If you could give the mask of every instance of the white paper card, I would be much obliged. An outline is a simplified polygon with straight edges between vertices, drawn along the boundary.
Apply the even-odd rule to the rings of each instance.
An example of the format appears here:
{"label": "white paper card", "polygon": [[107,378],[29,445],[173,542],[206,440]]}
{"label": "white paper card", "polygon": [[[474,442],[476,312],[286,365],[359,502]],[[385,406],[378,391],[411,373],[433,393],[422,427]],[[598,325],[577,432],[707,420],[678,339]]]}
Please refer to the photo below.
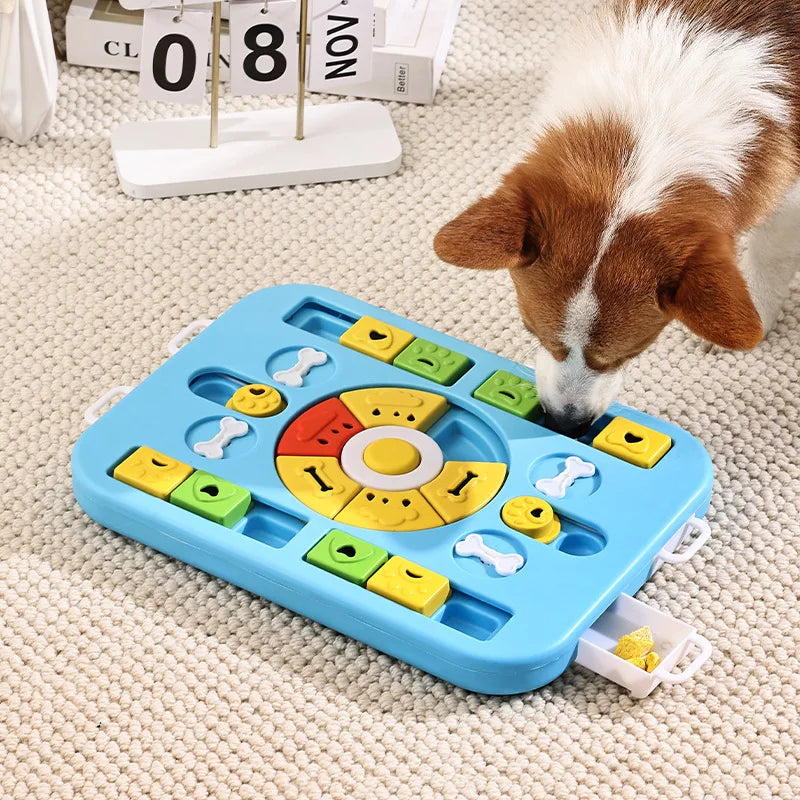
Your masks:
{"label": "white paper card", "polygon": [[204,96],[210,43],[211,10],[190,10],[187,6],[178,20],[178,11],[174,8],[145,10],[141,47],[140,96],[144,99],[187,104],[201,104]]}
{"label": "white paper card", "polygon": [[320,91],[353,83],[360,83],[370,80],[372,76],[372,63],[374,0],[314,0],[312,7],[309,88],[313,91]]}
{"label": "white paper card", "polygon": [[[178,9],[180,5],[180,0],[119,0],[120,5],[127,10],[142,10],[155,7],[162,8],[169,6]],[[199,5],[208,5],[211,0],[184,0],[184,6]]]}
{"label": "white paper card", "polygon": [[297,85],[298,65],[298,52],[297,29],[299,17],[297,3],[293,0],[269,0],[266,14],[263,0],[254,2],[232,2],[230,11],[231,83],[231,92],[236,95],[280,94],[294,91]]}

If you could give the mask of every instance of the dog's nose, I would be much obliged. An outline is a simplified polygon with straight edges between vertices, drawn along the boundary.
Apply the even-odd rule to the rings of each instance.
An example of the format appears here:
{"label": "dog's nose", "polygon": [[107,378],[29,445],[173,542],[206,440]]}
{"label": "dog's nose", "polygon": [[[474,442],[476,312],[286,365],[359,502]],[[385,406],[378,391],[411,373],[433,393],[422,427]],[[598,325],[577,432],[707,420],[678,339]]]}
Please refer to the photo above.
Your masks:
{"label": "dog's nose", "polygon": [[582,418],[569,414],[565,416],[557,416],[546,412],[544,420],[545,427],[568,437],[575,439],[587,433],[591,427],[593,421],[591,417],[587,418]]}

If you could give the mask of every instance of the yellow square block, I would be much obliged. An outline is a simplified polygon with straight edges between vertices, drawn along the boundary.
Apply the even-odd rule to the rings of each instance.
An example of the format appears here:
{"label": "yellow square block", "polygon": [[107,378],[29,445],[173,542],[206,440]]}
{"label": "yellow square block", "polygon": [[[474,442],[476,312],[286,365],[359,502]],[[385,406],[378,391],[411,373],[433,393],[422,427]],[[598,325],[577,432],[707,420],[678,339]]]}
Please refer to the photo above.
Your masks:
{"label": "yellow square block", "polygon": [[445,577],[422,567],[399,556],[392,556],[389,561],[369,578],[366,585],[368,589],[423,615],[430,616],[446,601],[450,593],[449,580]]}
{"label": "yellow square block", "polygon": [[195,471],[188,465],[145,446],[139,448],[118,465],[113,472],[114,478],[133,487],[162,499],[167,500],[172,492]]}
{"label": "yellow square block", "polygon": [[384,362],[390,363],[415,338],[412,334],[368,316],[364,316],[355,323],[340,337],[339,342],[343,345]]}
{"label": "yellow square block", "polygon": [[651,468],[667,453],[673,441],[667,435],[621,417],[616,417],[596,436],[592,443],[595,448],[642,468]]}

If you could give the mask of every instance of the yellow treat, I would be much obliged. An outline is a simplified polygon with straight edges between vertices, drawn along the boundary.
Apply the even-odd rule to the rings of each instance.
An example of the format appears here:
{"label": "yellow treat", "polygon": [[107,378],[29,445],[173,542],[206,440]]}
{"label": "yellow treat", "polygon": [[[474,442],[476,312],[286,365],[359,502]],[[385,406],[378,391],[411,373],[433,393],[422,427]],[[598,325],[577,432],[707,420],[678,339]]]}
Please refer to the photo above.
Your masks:
{"label": "yellow treat", "polygon": [[654,641],[649,626],[644,626],[628,634],[624,635],[620,638],[614,653],[627,661],[635,657],[643,657],[653,649],[654,645]]}
{"label": "yellow treat", "polygon": [[448,407],[446,399],[440,395],[424,391],[386,387],[375,387],[345,392],[340,395],[340,399],[350,411],[365,428],[387,425],[396,425],[424,431],[443,415]]}
{"label": "yellow treat", "polygon": [[114,469],[113,474],[114,478],[135,488],[165,500],[185,480],[193,473],[193,468],[188,465],[148,447],[140,447]]}
{"label": "yellow treat", "polygon": [[629,663],[644,670],[646,669],[646,661],[644,657],[640,656],[636,656],[631,658],[624,659]]}
{"label": "yellow treat", "polygon": [[667,435],[621,417],[616,417],[596,436],[592,443],[593,447],[642,468],[651,468],[667,453],[673,441]]}
{"label": "yellow treat", "polygon": [[351,326],[338,340],[341,344],[364,354],[388,363],[392,361],[415,338],[412,334],[368,316],[364,316]]}
{"label": "yellow treat", "polygon": [[262,384],[251,384],[239,388],[226,404],[226,407],[244,414],[255,417],[266,417],[274,415],[284,408],[283,398],[277,390],[272,387]]}
{"label": "yellow treat", "polygon": [[491,501],[503,485],[507,471],[506,465],[501,463],[450,461],[445,464],[440,474],[430,482],[422,486],[420,490],[424,496],[448,524],[473,514]]}
{"label": "yellow treat", "polygon": [[541,499],[530,496],[524,496],[511,499],[506,502],[501,511],[501,518],[508,526],[543,543],[547,544],[556,539],[561,529],[560,522],[549,503]]}
{"label": "yellow treat", "polygon": [[645,668],[647,672],[651,672],[657,667],[661,660],[657,653],[651,652],[646,655],[644,659],[645,663]]}
{"label": "yellow treat", "polygon": [[398,556],[394,556],[369,578],[366,584],[366,588],[426,616],[431,616],[447,599],[450,593],[449,580],[445,577]]}
{"label": "yellow treat", "polygon": [[302,502],[324,516],[332,518],[358,493],[360,486],[350,479],[343,471],[337,459],[333,457],[295,456],[279,456],[276,460],[276,468],[281,479],[290,492]]}
{"label": "yellow treat", "polygon": [[365,488],[335,516],[336,522],[383,531],[412,531],[443,526],[443,521],[418,490],[398,491],[385,491]]}

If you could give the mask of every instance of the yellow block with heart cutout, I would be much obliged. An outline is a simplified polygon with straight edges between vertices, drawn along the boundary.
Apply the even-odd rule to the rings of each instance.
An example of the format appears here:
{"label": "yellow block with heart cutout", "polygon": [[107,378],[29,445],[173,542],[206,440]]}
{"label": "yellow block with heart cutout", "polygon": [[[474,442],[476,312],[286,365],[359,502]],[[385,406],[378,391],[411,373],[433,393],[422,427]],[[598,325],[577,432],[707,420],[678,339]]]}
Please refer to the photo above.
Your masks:
{"label": "yellow block with heart cutout", "polygon": [[504,463],[482,462],[450,461],[445,463],[441,472],[434,480],[420,487],[420,491],[446,523],[451,523],[473,514],[492,500],[503,485],[507,472],[507,467]]}
{"label": "yellow block with heart cutout", "polygon": [[343,392],[339,398],[366,429],[383,425],[396,425],[425,431],[444,414],[449,405],[443,396],[425,391],[390,387],[376,387]]}
{"label": "yellow block with heart cutout", "polygon": [[450,586],[447,578],[399,556],[393,556],[368,579],[366,585],[367,589],[426,616],[430,616],[448,599],[450,592]]}
{"label": "yellow block with heart cutout", "polygon": [[596,436],[592,443],[593,447],[641,468],[652,468],[670,449],[672,441],[669,436],[622,417],[616,417]]}
{"label": "yellow block with heart cutout", "polygon": [[403,349],[413,341],[414,335],[369,316],[363,316],[339,337],[340,344],[387,363],[391,362]]}
{"label": "yellow block with heart cutout", "polygon": [[143,445],[114,468],[113,477],[120,481],[163,500],[167,500],[173,491],[195,471],[190,466]]}
{"label": "yellow block with heart cutout", "polygon": [[385,531],[410,531],[438,527],[443,525],[442,519],[418,490],[398,491],[385,491],[368,488],[361,491],[335,518],[337,522],[370,529]]}
{"label": "yellow block with heart cutout", "polygon": [[345,474],[336,458],[327,456],[318,457],[308,456],[279,456],[276,460],[276,468],[281,479],[290,492],[303,503],[324,516],[332,518],[354,498],[361,487]]}

